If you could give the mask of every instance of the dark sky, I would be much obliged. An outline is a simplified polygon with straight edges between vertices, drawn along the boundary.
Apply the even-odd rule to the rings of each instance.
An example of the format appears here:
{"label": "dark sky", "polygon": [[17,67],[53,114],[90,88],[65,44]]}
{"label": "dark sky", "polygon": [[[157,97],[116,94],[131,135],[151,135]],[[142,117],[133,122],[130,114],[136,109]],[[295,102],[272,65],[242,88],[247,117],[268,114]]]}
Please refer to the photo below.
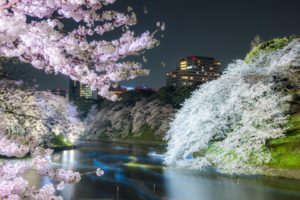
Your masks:
{"label": "dark sky", "polygon": [[[165,37],[161,39],[161,45],[157,48],[153,49],[146,53],[148,61],[143,67],[151,70],[151,74],[147,77],[138,78],[126,84],[128,85],[140,85],[144,84],[150,87],[158,88],[165,85],[165,73],[170,70],[176,67],[176,63],[180,58],[191,55],[197,55],[214,57],[222,62],[223,68],[234,59],[243,59],[245,55],[249,50],[249,43],[256,35],[260,35],[264,41],[277,37],[287,36],[293,34],[300,34],[300,0],[192,0],[118,0],[112,8],[117,10],[125,8],[129,5],[133,6],[138,16],[139,23],[136,27],[137,32],[144,30],[153,30],[157,21],[162,21],[166,23],[167,28],[164,33]],[[35,77],[41,89],[50,88],[68,88],[68,78],[60,76],[47,75],[40,71],[30,69],[26,74],[27,77]],[[144,4],[149,12],[146,16],[143,12]],[[166,67],[161,66],[161,62],[166,62]]]}

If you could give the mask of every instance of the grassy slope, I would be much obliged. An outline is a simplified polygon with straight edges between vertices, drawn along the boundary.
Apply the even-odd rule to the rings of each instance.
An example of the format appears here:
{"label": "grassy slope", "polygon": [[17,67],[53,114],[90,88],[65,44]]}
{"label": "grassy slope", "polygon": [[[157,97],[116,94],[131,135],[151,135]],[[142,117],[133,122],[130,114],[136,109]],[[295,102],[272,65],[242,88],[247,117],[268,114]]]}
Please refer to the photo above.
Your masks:
{"label": "grassy slope", "polygon": [[287,136],[282,138],[276,139],[271,141],[269,146],[272,156],[272,160],[268,165],[271,167],[275,168],[296,169],[300,169],[300,114],[298,113],[299,114],[292,115],[289,121],[288,126],[289,127],[288,131]]}
{"label": "grassy slope", "polygon": [[[270,141],[268,147],[272,155],[272,161],[266,165],[269,167],[281,169],[293,169],[300,170],[300,107],[299,112],[291,116],[287,126],[288,126],[288,130],[286,136],[286,137],[281,138]],[[263,52],[271,52],[281,48],[296,38],[299,38],[299,36],[290,36],[288,37],[278,38],[262,43],[253,49],[247,54],[245,58],[245,62],[250,62],[256,56]]]}
{"label": "grassy slope", "polygon": [[71,147],[75,145],[73,144],[66,139],[63,135],[58,135],[56,136],[48,142],[48,146],[51,148],[56,148]]}
{"label": "grassy slope", "polygon": [[99,137],[97,138],[101,141],[110,141],[119,142],[123,142],[128,143],[126,142],[132,143],[136,142],[137,143],[164,143],[162,138],[158,136],[155,135],[155,130],[146,124],[142,126],[139,132],[141,134],[137,135],[133,135],[131,132],[127,137],[123,138],[111,138],[105,133],[101,133]]}
{"label": "grassy slope", "polygon": [[247,63],[251,62],[252,58],[253,58],[263,52],[271,52],[282,48],[287,44],[293,40],[299,37],[295,36],[290,36],[288,37],[278,38],[265,42],[264,42],[260,44],[256,47],[251,50],[246,56],[245,58],[245,62]]}

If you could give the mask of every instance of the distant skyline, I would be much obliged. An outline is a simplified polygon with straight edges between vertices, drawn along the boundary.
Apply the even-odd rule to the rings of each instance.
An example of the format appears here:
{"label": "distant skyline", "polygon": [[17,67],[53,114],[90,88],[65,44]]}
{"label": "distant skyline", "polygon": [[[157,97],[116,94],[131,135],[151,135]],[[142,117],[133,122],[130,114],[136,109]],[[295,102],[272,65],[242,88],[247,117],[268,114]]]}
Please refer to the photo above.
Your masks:
{"label": "distant skyline", "polygon": [[[176,63],[180,58],[191,55],[196,55],[214,57],[222,63],[223,69],[232,61],[238,59],[243,59],[245,55],[250,49],[250,43],[257,34],[264,40],[296,34],[300,34],[300,25],[299,27],[300,16],[299,12],[300,4],[300,0],[288,0],[284,1],[278,0],[228,0],[224,1],[218,0],[190,0],[180,1],[166,0],[160,1],[138,0],[117,0],[116,4],[111,8],[117,10],[124,9],[128,6],[132,6],[136,12],[138,17],[138,25],[133,29],[139,32],[149,30],[153,30],[157,21],[161,21],[166,23],[166,30],[162,39],[160,46],[147,52],[146,55],[148,62],[144,64],[144,68],[152,70],[148,77],[140,77],[131,81],[124,83],[126,85],[144,85],[155,88],[165,86],[165,75],[167,71],[176,68]],[[22,68],[30,70],[24,75],[30,79],[35,78],[41,89],[48,89],[57,88],[68,89],[68,78],[61,75],[46,75],[44,72],[34,69],[28,65],[22,65]],[[144,6],[148,10],[149,14],[144,14]],[[163,61],[166,65],[165,67],[161,66]]]}

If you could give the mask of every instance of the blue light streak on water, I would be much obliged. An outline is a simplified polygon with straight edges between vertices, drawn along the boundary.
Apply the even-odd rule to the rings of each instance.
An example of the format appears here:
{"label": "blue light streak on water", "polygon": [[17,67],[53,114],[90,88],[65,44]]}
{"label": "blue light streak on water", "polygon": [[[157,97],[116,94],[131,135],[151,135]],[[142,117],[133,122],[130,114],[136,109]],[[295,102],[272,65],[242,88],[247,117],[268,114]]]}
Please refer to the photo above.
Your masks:
{"label": "blue light streak on water", "polygon": [[[145,181],[143,183],[143,187],[141,187],[141,183],[142,182],[127,178],[124,173],[124,170],[116,165],[106,164],[98,160],[94,159],[92,162],[93,166],[100,168],[105,171],[105,173],[113,172],[114,173],[113,177],[106,176],[98,177],[94,175],[89,175],[89,177],[93,179],[95,181],[99,180],[116,184],[123,187],[124,188],[130,189],[132,190],[144,199],[155,200],[160,199],[144,184],[153,185],[153,182]],[[142,160],[150,162],[151,159],[136,158],[131,156],[102,156],[100,157],[104,160],[109,160],[118,159],[129,162],[132,161]],[[141,168],[143,172],[157,177],[162,178],[158,173],[155,173],[150,170],[145,169]]]}
{"label": "blue light streak on water", "polygon": [[98,168],[100,168],[106,172],[113,171],[119,171],[121,170],[122,172],[122,169],[112,165],[106,165],[106,164],[95,159],[94,159],[92,163],[92,165]]}
{"label": "blue light streak on water", "polygon": [[120,155],[104,155],[100,156],[98,155],[95,157],[99,160],[112,160],[123,161],[128,162],[132,161],[136,161],[137,158],[132,156]]}

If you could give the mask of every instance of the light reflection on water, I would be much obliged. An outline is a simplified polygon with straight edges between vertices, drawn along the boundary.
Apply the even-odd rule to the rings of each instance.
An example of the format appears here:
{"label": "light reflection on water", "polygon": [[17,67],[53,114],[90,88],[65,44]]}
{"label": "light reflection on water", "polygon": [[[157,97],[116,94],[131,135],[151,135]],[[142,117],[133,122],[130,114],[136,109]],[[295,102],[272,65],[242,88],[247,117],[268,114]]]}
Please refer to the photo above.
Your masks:
{"label": "light reflection on water", "polygon": [[[75,169],[75,163],[77,159],[75,152],[75,150],[70,150],[68,151],[63,151],[62,154],[62,165],[61,167],[65,169]],[[65,189],[61,191],[61,195],[65,198],[63,199],[72,199],[75,189],[75,184],[67,184],[65,187]]]}
{"label": "light reflection on water", "polygon": [[[117,199],[117,195],[120,199],[136,200],[142,199],[151,200],[167,199],[174,200],[262,200],[300,200],[300,181],[296,181],[266,177],[230,177],[216,174],[215,172],[200,173],[196,171],[173,169],[162,165],[162,155],[164,148],[152,146],[125,145],[106,143],[88,143],[78,149],[60,152],[61,156],[59,160],[53,162],[53,168],[61,167],[65,169],[71,169],[82,172],[94,171],[98,167],[102,168],[105,172],[105,176],[99,177],[92,175],[83,176],[81,182],[77,184],[67,184],[64,190],[60,193],[66,200],[85,199]],[[42,186],[52,182],[46,177],[39,177],[33,174],[29,174],[28,178],[32,184]],[[117,188],[119,188],[119,192],[117,193]]]}

